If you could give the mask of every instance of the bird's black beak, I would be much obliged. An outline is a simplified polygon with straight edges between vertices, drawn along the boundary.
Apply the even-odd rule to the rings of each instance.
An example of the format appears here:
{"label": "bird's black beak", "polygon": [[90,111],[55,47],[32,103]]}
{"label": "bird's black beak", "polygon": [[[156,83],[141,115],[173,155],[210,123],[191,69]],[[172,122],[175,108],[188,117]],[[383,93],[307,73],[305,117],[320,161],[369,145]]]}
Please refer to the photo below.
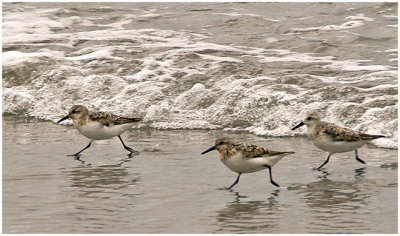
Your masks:
{"label": "bird's black beak", "polygon": [[71,117],[68,116],[68,115],[64,117],[57,122],[57,124]]}
{"label": "bird's black beak", "polygon": [[216,150],[216,147],[214,146],[201,153],[202,155],[206,153],[211,151]]}
{"label": "bird's black beak", "polygon": [[306,124],[303,123],[305,122],[302,122],[300,123],[296,126],[293,128],[292,127],[292,131]]}

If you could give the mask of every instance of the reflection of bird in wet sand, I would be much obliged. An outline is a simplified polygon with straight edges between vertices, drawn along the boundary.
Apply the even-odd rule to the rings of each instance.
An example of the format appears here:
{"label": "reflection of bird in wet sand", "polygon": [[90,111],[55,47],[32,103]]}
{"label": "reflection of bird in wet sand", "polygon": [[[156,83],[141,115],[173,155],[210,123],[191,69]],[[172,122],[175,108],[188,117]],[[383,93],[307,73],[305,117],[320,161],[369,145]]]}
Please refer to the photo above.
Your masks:
{"label": "reflection of bird in wet sand", "polygon": [[218,233],[260,233],[261,228],[269,232],[276,229],[280,219],[279,214],[281,214],[279,207],[278,197],[280,189],[276,189],[266,201],[241,201],[237,197],[235,201],[227,203],[225,207],[217,212],[217,221],[219,225]]}

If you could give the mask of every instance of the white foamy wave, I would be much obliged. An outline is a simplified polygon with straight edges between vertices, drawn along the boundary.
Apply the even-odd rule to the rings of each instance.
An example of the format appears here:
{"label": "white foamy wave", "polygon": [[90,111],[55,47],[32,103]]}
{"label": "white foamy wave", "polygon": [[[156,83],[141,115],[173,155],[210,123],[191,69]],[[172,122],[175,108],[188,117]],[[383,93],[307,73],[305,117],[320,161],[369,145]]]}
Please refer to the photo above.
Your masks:
{"label": "white foamy wave", "polygon": [[[338,56],[331,54],[343,46],[341,42],[331,42],[336,38],[329,38],[333,31],[346,31],[341,37],[347,37],[352,29],[377,22],[381,19],[360,14],[344,17],[349,21],[342,24],[331,23],[315,27],[306,22],[316,17],[307,16],[295,18],[304,22],[304,28],[289,27],[294,32],[307,32],[318,34],[305,37],[282,36],[281,31],[269,34],[260,31],[257,42],[249,43],[247,24],[267,19],[261,15],[236,13],[210,13],[209,17],[224,17],[226,23],[233,17],[247,16],[245,23],[236,29],[244,31],[231,37],[245,36],[243,42],[232,41],[219,26],[206,25],[199,31],[169,29],[168,25],[156,26],[171,16],[184,17],[178,13],[136,9],[116,13],[113,7],[95,8],[101,14],[80,16],[72,9],[55,8],[50,9],[22,8],[4,14],[3,35],[3,114],[30,116],[56,122],[75,104],[82,104],[94,109],[112,112],[119,115],[139,116],[145,118],[138,128],[177,129],[217,129],[245,131],[264,136],[282,136],[305,135],[305,130],[291,131],[307,110],[319,110],[326,121],[337,123],[368,133],[384,135],[388,138],[373,141],[379,147],[397,148],[397,66],[355,55]],[[397,49],[391,44],[378,51],[368,46],[370,41],[366,40],[363,49],[372,55],[380,53],[390,59],[397,56]],[[293,39],[320,47],[322,53],[318,50],[311,52]],[[271,19],[267,24],[286,27],[289,22]],[[348,40],[363,40],[357,36]],[[135,24],[144,24],[138,29]],[[109,17],[105,12],[114,14]]]}
{"label": "white foamy wave", "polygon": [[361,14],[358,14],[354,16],[348,16],[344,19],[356,20],[360,20],[368,22],[374,21],[375,19],[370,17],[366,17],[364,14],[360,13]]}
{"label": "white foamy wave", "polygon": [[258,14],[246,14],[234,12],[230,12],[232,13],[212,13],[215,15],[222,15],[236,17],[251,17],[260,18],[267,21],[274,22],[279,22],[282,20],[268,18]]}
{"label": "white foamy wave", "polygon": [[2,55],[2,62],[3,66],[7,68],[13,67],[24,66],[22,65],[28,63],[32,64],[37,63],[43,60],[54,60],[60,57],[62,57],[63,53],[61,52],[57,52],[44,49],[42,50],[37,51],[39,52],[26,53],[18,51],[12,51],[4,52]]}
{"label": "white foamy wave", "polygon": [[317,31],[333,31],[346,30],[363,26],[365,25],[363,21],[356,20],[352,20],[344,23],[340,25],[329,25],[317,27],[299,28],[294,28],[290,29],[290,32],[296,33],[300,32]]}
{"label": "white foamy wave", "polygon": [[350,60],[345,60],[347,61],[335,61],[330,64],[322,67],[336,70],[353,71],[386,71],[390,69],[390,67],[389,66],[377,65],[360,65],[362,62]]}

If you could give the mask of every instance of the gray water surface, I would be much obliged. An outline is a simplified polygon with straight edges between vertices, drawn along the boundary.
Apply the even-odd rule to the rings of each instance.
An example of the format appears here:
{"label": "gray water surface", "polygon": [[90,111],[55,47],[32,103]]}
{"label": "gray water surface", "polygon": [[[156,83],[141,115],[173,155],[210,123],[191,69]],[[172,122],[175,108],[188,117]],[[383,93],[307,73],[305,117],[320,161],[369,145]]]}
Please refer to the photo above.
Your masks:
{"label": "gray water surface", "polygon": [[221,131],[179,131],[131,130],[122,135],[125,143],[141,153],[130,159],[117,138],[97,142],[82,154],[80,161],[68,156],[84,147],[88,141],[71,126],[62,126],[49,122],[4,116],[3,121],[3,233],[397,233],[397,150],[377,148],[369,144],[359,150],[360,157],[367,162],[366,167],[355,160],[353,153],[335,154],[322,171],[312,170],[325,160],[327,154],[315,148],[306,138],[264,138],[241,132],[227,134],[236,139],[282,151],[296,151],[293,155],[283,158],[273,169],[274,180],[282,186],[278,188],[269,183],[268,172],[264,171],[242,175],[239,184],[230,191],[220,189],[233,183],[237,175],[225,167],[219,160],[217,151],[201,156],[201,152],[212,146],[216,136],[228,133]]}

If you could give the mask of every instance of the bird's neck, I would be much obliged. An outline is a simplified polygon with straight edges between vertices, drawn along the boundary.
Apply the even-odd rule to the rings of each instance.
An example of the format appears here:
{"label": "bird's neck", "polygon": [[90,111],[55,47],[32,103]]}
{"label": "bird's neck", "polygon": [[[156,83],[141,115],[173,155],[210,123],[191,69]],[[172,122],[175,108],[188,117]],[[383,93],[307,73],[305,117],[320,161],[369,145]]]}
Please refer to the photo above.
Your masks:
{"label": "bird's neck", "polygon": [[76,128],[81,127],[85,125],[89,122],[89,118],[90,117],[86,116],[80,119],[75,119],[73,120],[74,124],[74,125]]}
{"label": "bird's neck", "polygon": [[307,125],[307,129],[309,137],[310,136],[315,136],[317,133],[318,127],[320,126],[321,122],[315,122],[315,123]]}
{"label": "bird's neck", "polygon": [[227,159],[233,155],[236,154],[236,151],[233,145],[228,145],[227,147],[220,150],[220,159],[222,162],[226,162]]}

